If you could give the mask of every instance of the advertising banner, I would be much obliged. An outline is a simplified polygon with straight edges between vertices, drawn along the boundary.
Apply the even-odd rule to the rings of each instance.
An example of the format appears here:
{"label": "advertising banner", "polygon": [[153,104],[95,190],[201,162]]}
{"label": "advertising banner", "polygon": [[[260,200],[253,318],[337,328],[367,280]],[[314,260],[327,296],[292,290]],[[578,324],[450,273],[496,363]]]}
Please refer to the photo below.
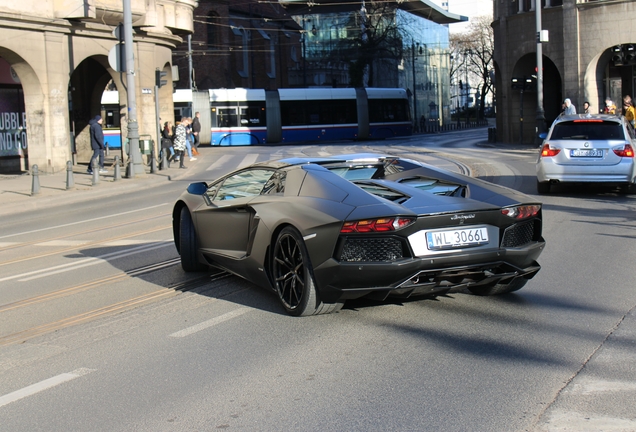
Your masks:
{"label": "advertising banner", "polygon": [[26,157],[28,148],[26,118],[24,107],[24,98],[22,89],[19,79],[6,60],[0,58],[0,159],[13,158],[21,158]]}

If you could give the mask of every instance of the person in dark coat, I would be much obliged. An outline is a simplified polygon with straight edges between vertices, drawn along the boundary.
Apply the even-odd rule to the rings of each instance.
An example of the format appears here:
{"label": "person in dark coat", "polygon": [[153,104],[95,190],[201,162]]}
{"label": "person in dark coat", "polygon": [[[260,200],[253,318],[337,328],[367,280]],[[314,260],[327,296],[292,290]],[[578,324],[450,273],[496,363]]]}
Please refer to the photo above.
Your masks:
{"label": "person in dark coat", "polygon": [[200,117],[200,112],[196,112],[191,126],[192,134],[194,138],[193,149],[193,155],[196,156],[198,155],[198,147],[200,143],[200,134],[201,130]]}
{"label": "person in dark coat", "polygon": [[90,129],[91,149],[92,147],[93,153],[88,168],[87,172],[92,174],[93,162],[94,160],[98,159],[99,169],[99,174],[107,172],[104,167],[104,151],[105,147],[104,142],[104,136],[102,128],[103,118],[99,115],[89,121]]}

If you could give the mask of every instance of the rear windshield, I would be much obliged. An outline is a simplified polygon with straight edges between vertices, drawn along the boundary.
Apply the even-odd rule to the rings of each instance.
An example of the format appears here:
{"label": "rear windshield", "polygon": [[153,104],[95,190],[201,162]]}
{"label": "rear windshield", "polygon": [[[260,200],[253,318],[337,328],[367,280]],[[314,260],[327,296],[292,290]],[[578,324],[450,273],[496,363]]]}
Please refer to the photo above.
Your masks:
{"label": "rear windshield", "polygon": [[625,140],[625,135],[621,124],[613,121],[587,122],[568,121],[556,124],[550,138],[554,140],[563,140],[567,139],[576,140]]}

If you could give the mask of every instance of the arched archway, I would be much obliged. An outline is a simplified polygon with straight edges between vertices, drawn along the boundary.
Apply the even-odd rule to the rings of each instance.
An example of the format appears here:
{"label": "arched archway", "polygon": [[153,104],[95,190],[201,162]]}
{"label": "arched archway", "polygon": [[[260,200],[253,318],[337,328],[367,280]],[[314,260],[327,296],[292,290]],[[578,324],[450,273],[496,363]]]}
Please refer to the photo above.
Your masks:
{"label": "arched archway", "polygon": [[[102,96],[107,86],[112,80],[117,88],[121,88],[119,78],[111,75],[112,70],[106,66],[107,58],[101,54],[83,59],[73,72],[69,84],[69,96],[70,108],[69,123],[70,133],[73,138],[72,147],[76,163],[89,163],[92,153],[89,130],[89,121],[97,115],[106,116],[105,108],[102,104]],[[125,93],[119,95],[120,106],[121,100],[125,100]],[[121,125],[121,121],[117,121],[116,125]],[[117,110],[119,116],[121,110]]]}
{"label": "arched archway", "polygon": [[584,80],[584,93],[586,100],[590,101],[593,112],[600,112],[605,106],[604,100],[609,97],[620,109],[623,95],[633,96],[636,90],[636,85],[634,75],[634,66],[636,66],[636,55],[625,52],[623,47],[629,47],[633,50],[636,44],[625,44],[617,46],[620,51],[616,52],[614,47],[609,47],[592,58],[585,71]]}
{"label": "arched archway", "polygon": [[[40,82],[33,68],[21,57],[13,51],[0,47],[0,173],[14,173],[29,169],[29,153],[34,160],[46,160],[45,129],[45,121],[42,109],[44,101]],[[30,152],[28,142],[32,143]]]}
{"label": "arched archway", "polygon": [[[528,79],[533,83],[524,87],[517,85],[510,91],[512,112],[510,125],[513,142],[520,142],[530,144],[535,143],[537,125],[536,120],[537,104],[536,81],[536,53],[529,53],[519,59],[513,69],[512,78],[524,82]],[[543,56],[543,105],[547,129],[561,112],[561,104],[563,100],[561,75],[556,66],[548,57]],[[519,115],[514,115],[516,109]],[[577,100],[572,101],[577,105]]]}

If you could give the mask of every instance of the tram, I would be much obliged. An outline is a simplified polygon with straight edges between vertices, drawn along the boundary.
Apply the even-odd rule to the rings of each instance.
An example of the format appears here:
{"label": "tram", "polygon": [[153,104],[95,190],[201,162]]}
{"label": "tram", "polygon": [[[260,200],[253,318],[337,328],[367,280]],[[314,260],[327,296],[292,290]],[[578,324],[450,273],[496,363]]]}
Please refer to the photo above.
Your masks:
{"label": "tram", "polygon": [[[207,91],[176,90],[173,94],[174,112],[176,122],[183,116],[192,117],[199,111],[202,128],[200,143],[216,146],[239,146],[353,140],[381,139],[412,135],[412,124],[407,94],[404,89],[394,88],[300,88],[271,90],[235,88],[231,89],[211,89]],[[117,107],[103,104],[106,112]],[[117,135],[109,130],[107,135]]]}

